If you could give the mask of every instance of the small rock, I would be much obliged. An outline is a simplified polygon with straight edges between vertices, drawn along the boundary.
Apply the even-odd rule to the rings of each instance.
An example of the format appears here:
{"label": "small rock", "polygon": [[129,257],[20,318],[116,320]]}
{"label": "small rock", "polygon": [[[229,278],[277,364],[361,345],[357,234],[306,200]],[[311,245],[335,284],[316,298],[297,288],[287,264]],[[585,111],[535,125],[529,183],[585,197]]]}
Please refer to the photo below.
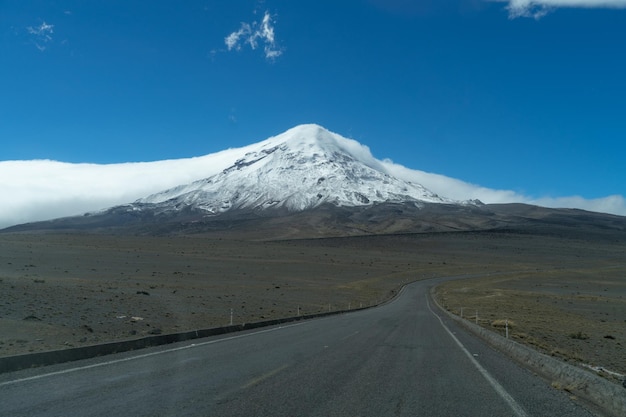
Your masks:
{"label": "small rock", "polygon": [[154,335],[158,335],[162,334],[162,330],[158,328],[154,328],[156,329],[153,329],[148,333]]}

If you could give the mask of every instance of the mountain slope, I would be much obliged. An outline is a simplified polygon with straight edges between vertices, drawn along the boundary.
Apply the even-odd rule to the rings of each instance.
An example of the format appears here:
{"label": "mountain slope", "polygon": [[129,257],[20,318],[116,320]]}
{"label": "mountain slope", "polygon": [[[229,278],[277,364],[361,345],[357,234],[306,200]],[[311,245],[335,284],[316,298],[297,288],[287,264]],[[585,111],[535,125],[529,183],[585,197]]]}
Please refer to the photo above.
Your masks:
{"label": "mountain slope", "polygon": [[361,206],[384,202],[441,203],[455,203],[451,200],[440,197],[420,185],[398,179],[388,174],[381,163],[372,157],[368,150],[357,142],[332,133],[317,125],[301,125],[250,147],[243,148],[238,158],[216,175],[155,194],[139,200],[133,205],[133,209],[142,210],[150,209],[160,213],[174,211],[190,207],[213,215],[236,209],[285,209],[290,212],[309,209],[325,204],[332,204],[336,206]]}
{"label": "mountain slope", "polygon": [[[131,203],[84,215],[10,227],[5,232],[56,230],[102,231],[120,233],[163,234],[212,233],[235,235],[258,239],[336,236],[390,233],[412,233],[479,230],[531,230],[535,233],[565,233],[580,236],[606,230],[622,232],[626,229],[626,218],[579,211],[548,209],[524,205],[484,205],[478,201],[460,202],[436,195],[419,184],[400,179],[390,174],[384,163],[374,158],[367,147],[328,131],[318,125],[301,125],[261,142],[238,149],[231,149],[207,156],[199,169],[206,178],[156,193]],[[590,226],[578,231],[582,225]]]}

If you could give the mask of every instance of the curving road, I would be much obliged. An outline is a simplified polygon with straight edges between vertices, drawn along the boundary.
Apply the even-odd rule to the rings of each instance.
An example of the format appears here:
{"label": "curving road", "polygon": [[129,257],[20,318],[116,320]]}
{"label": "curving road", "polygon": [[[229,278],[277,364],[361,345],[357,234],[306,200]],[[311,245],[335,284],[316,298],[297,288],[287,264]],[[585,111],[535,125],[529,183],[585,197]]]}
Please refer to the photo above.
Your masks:
{"label": "curving road", "polygon": [[429,287],[440,281],[432,280],[411,284],[392,302],[380,307],[326,318],[206,339],[90,360],[0,375],[0,416],[102,416],[121,415],[144,416],[404,416],[587,416],[593,415],[562,392],[552,389],[549,383],[520,368],[443,317],[428,302]]}

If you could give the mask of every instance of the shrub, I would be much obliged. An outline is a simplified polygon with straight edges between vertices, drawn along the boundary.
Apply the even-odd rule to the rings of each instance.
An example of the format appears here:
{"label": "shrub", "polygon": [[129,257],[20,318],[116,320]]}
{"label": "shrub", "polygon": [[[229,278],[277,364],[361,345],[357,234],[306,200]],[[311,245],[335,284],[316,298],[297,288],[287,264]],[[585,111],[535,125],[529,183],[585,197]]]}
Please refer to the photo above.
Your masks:
{"label": "shrub", "polygon": [[576,333],[569,334],[570,338],[580,340],[585,340],[589,339],[589,336],[587,334],[583,333],[580,331],[579,331]]}

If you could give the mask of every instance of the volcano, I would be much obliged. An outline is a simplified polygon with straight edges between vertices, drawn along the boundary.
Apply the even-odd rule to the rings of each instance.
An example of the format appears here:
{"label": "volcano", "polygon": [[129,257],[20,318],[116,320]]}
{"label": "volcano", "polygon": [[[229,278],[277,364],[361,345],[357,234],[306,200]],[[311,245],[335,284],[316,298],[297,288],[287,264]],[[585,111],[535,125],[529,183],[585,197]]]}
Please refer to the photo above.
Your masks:
{"label": "volcano", "polygon": [[258,238],[273,237],[314,237],[393,233],[487,230],[513,228],[541,228],[547,225],[572,230],[582,221],[591,222],[595,227],[624,229],[624,217],[564,209],[550,209],[519,204],[499,205],[485,205],[476,200],[458,201],[438,195],[420,184],[396,177],[387,169],[389,165],[373,157],[367,147],[352,139],[348,139],[313,123],[295,127],[281,134],[242,148],[227,150],[203,157],[207,164],[204,178],[150,195],[130,203],[83,215],[10,227],[6,231],[45,230],[81,230],[127,232],[145,234],[199,233],[214,232],[241,233]]}
{"label": "volcano", "polygon": [[207,178],[160,192],[137,201],[132,207],[139,210],[154,210],[162,213],[192,208],[213,215],[241,209],[260,210],[283,209],[289,212],[308,210],[326,204],[342,207],[369,206],[382,203],[411,203],[417,205],[424,203],[439,203],[454,204],[458,202],[437,195],[421,185],[396,178],[389,174],[381,163],[372,156],[367,147],[329,131],[318,125],[301,125],[254,145],[244,148],[231,164],[220,172]]}

